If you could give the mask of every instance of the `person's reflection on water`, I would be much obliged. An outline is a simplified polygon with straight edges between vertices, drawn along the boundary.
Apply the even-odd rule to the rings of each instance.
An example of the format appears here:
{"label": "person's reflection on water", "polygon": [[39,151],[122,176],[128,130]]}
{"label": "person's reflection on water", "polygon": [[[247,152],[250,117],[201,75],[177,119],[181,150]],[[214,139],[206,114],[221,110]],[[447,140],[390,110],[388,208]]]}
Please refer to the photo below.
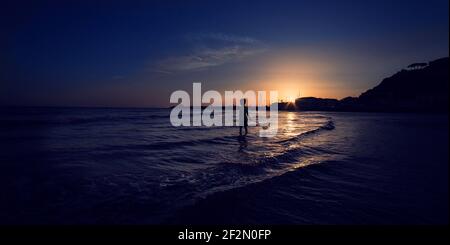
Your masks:
{"label": "person's reflection on water", "polygon": [[244,152],[244,151],[247,147],[248,143],[247,145],[247,140],[245,136],[240,136],[238,137],[239,147],[238,152]]}

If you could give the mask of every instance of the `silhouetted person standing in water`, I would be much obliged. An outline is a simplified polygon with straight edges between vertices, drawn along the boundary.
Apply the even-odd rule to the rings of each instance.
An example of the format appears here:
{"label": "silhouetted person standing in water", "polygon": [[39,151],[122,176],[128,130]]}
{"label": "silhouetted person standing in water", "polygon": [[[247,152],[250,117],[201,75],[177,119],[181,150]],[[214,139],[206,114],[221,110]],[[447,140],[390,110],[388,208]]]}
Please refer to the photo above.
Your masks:
{"label": "silhouetted person standing in water", "polygon": [[247,101],[246,99],[242,99],[241,102],[241,108],[243,105],[244,109],[244,125],[245,126],[240,126],[240,136],[242,136],[242,129],[243,127],[245,128],[245,132],[244,136],[247,135],[248,131],[248,110]]}

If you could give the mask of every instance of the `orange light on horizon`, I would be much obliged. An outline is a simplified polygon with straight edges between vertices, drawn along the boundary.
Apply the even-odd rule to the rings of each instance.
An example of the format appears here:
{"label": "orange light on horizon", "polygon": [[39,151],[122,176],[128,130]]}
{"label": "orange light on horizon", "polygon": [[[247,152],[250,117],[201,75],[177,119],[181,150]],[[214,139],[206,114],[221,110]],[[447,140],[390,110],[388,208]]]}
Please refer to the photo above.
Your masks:
{"label": "orange light on horizon", "polygon": [[295,102],[295,97],[290,96],[288,97],[287,98],[287,102],[291,102],[291,103]]}

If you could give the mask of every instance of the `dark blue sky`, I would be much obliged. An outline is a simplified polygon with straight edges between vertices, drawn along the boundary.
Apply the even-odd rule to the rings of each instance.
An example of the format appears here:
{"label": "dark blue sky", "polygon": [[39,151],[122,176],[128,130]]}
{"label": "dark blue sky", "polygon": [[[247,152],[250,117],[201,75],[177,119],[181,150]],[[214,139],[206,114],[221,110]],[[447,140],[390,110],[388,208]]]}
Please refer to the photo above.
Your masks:
{"label": "dark blue sky", "polygon": [[408,1],[237,1],[131,1],[36,1],[32,2],[14,1],[0,10],[0,58],[1,104],[18,105],[129,106],[167,106],[171,92],[178,89],[190,89],[193,82],[202,82],[205,89],[225,90],[248,89],[278,89],[282,98],[298,95],[298,90],[302,96],[335,97],[356,96],[410,63],[428,61],[448,55],[448,0]]}

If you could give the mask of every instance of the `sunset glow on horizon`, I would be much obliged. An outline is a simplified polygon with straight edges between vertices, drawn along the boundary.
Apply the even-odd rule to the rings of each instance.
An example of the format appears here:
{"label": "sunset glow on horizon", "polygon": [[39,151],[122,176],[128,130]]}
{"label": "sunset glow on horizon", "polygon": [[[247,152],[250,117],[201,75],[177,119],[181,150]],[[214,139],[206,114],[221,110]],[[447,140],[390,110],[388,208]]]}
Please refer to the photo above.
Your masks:
{"label": "sunset glow on horizon", "polygon": [[[0,44],[2,55],[0,62],[4,68],[1,73],[0,105],[9,105],[168,107],[170,94],[177,90],[190,90],[193,82],[203,82],[204,89],[221,91],[230,90],[278,91],[280,100],[292,101],[299,97],[343,98],[349,96],[358,96],[411,63],[431,61],[448,55],[448,1],[433,0],[434,4],[421,1],[396,2],[370,1],[366,3],[345,2],[312,2],[296,1],[273,4],[262,2],[257,5],[244,1],[238,3],[201,1],[176,5],[166,2],[145,2],[125,6],[114,1],[100,11],[87,2],[61,3],[55,12],[48,6],[38,3],[28,12],[8,11],[8,6],[1,10],[2,23],[9,23],[13,20],[20,20],[21,24],[2,29],[4,38]],[[381,11],[386,18],[378,18]]]}

